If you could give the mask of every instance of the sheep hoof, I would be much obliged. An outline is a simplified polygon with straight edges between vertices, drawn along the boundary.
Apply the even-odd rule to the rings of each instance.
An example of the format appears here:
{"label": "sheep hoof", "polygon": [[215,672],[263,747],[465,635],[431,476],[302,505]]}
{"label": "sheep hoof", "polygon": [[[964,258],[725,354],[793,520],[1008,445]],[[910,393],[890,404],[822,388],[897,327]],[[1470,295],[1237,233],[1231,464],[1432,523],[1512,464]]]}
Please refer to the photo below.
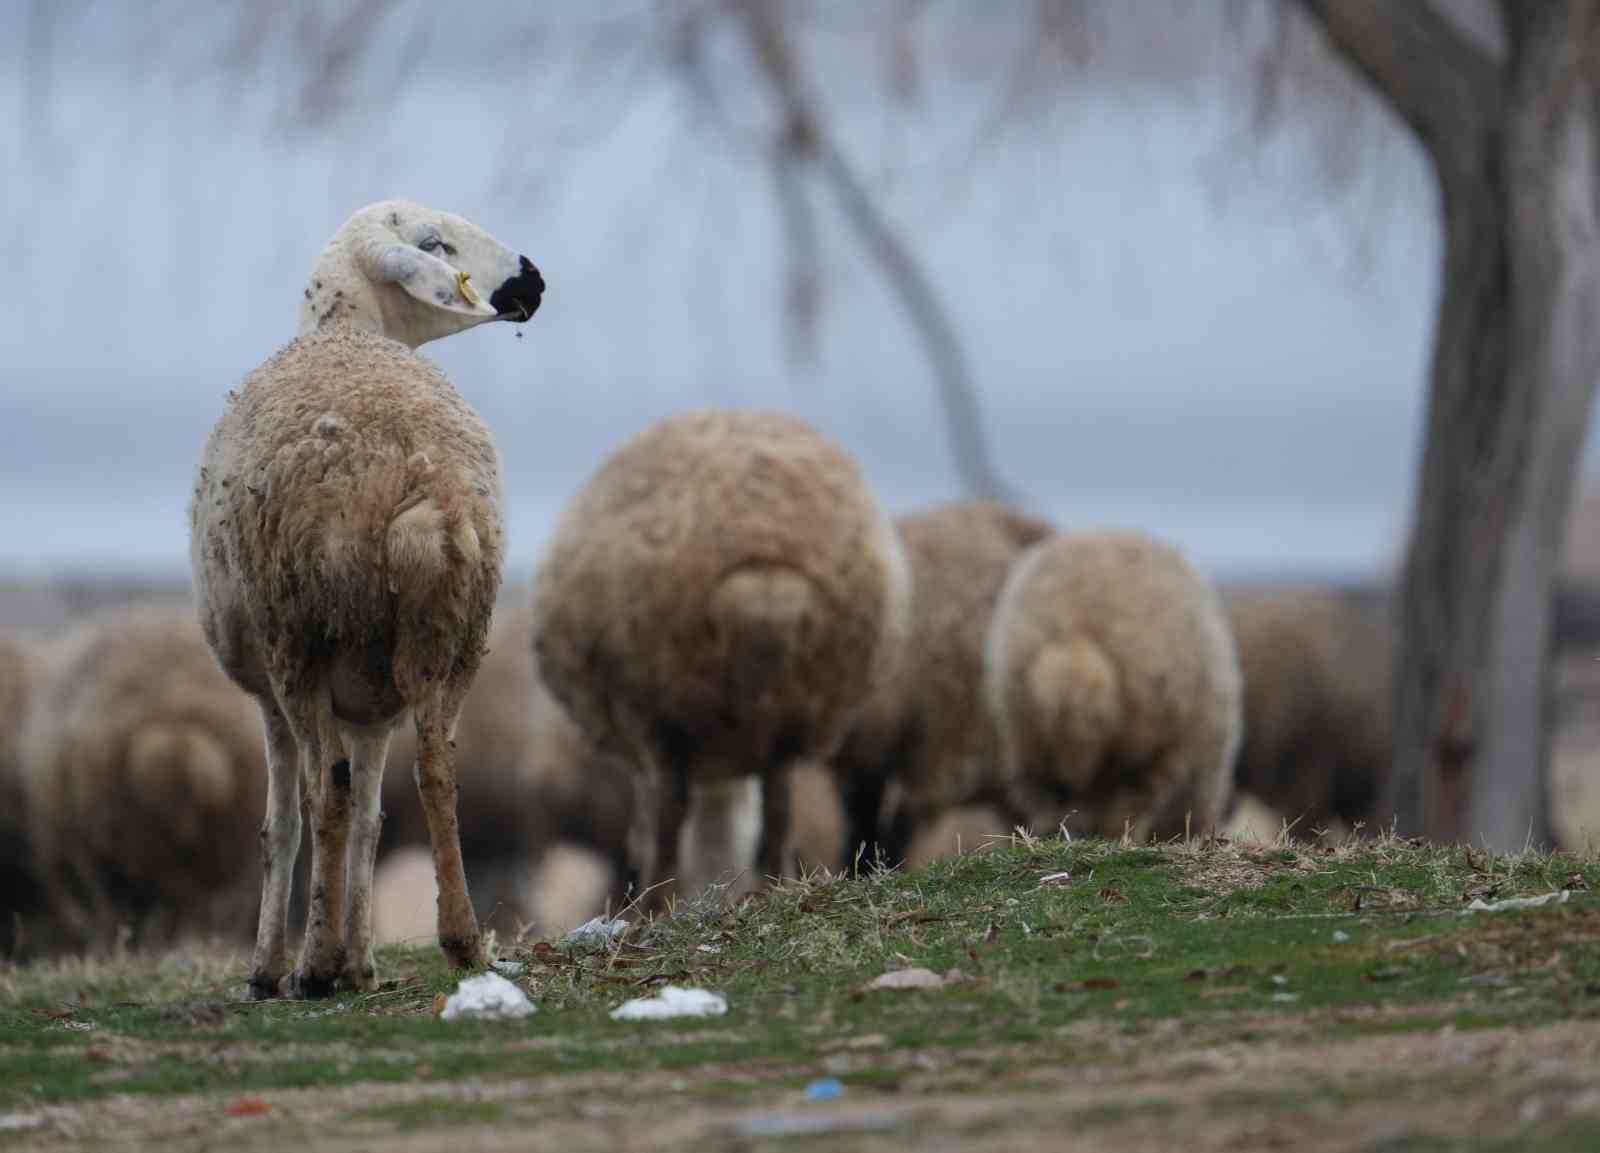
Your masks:
{"label": "sheep hoof", "polygon": [[340,977],[340,987],[345,991],[365,993],[375,991],[377,984],[375,964],[369,960],[365,964],[357,966],[347,966]]}
{"label": "sheep hoof", "polygon": [[468,937],[450,938],[441,938],[440,944],[451,969],[466,969],[482,967],[483,963],[480,936],[475,933]]}
{"label": "sheep hoof", "polygon": [[334,975],[321,975],[303,970],[295,973],[292,980],[294,994],[297,998],[306,1000],[323,999],[331,996],[336,992],[337,981]]}
{"label": "sheep hoof", "polygon": [[260,973],[253,973],[248,980],[247,991],[249,1000],[258,1001],[276,999],[279,995],[280,978]]}

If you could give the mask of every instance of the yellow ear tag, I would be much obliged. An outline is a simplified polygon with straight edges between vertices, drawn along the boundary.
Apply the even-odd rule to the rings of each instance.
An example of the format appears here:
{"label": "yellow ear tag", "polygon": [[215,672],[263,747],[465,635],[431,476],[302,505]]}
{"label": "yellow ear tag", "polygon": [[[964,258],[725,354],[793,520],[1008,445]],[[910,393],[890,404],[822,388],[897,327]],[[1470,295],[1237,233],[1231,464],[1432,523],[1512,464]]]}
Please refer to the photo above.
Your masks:
{"label": "yellow ear tag", "polygon": [[481,303],[481,298],[469,283],[469,276],[467,272],[458,270],[457,279],[459,293],[469,305],[476,306]]}

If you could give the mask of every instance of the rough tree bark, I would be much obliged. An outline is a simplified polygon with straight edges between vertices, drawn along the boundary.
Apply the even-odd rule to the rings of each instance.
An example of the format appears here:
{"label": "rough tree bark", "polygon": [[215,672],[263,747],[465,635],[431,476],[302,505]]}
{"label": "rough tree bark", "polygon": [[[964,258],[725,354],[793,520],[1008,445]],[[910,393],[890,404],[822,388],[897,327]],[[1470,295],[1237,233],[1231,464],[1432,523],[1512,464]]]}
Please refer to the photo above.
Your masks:
{"label": "rough tree bark", "polygon": [[1441,291],[1412,536],[1397,596],[1396,759],[1384,803],[1403,831],[1509,849],[1550,841],[1545,765],[1547,674],[1555,570],[1600,360],[1599,223],[1597,219],[1595,59],[1596,0],[1503,0],[1509,53],[1498,61],[1459,32],[1424,0],[1300,0],[1340,51],[1412,129],[1432,160],[1439,187],[1444,245]]}

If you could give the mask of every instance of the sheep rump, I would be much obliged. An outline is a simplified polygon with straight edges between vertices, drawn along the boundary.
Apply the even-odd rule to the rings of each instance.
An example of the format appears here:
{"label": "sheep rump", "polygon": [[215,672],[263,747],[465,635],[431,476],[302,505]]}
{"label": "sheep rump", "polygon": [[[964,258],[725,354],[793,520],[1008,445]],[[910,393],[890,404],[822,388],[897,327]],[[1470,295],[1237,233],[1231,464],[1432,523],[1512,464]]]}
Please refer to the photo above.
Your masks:
{"label": "sheep rump", "polygon": [[429,683],[470,677],[477,667],[500,581],[502,542],[499,466],[489,430],[441,372],[402,344],[363,330],[338,325],[301,335],[247,377],[208,441],[194,496],[192,521],[201,621],[222,665],[243,687],[263,698],[326,678],[335,716],[356,725],[390,721]]}
{"label": "sheep rump", "polygon": [[708,783],[749,774],[763,777],[762,872],[787,873],[788,768],[802,759],[826,759],[834,753],[855,711],[891,667],[905,631],[907,574],[897,541],[853,457],[804,422],[781,413],[706,410],[668,418],[617,449],[570,503],[543,559],[535,586],[535,649],[550,688],[590,737],[622,753],[634,766],[642,789],[630,854],[645,884],[672,873],[691,782]]}
{"label": "sheep rump", "polygon": [[184,932],[216,932],[247,939],[254,911],[256,836],[264,812],[265,768],[257,710],[217,667],[190,612],[178,609],[136,606],[88,618],[50,646],[23,736],[24,791],[36,858],[62,942],[81,948],[106,948],[126,923],[139,943],[163,943]]}
{"label": "sheep rump", "polygon": [[1058,824],[1106,836],[1164,837],[1213,831],[1224,816],[1240,729],[1240,679],[1234,647],[1216,591],[1173,548],[1135,532],[1058,535],[1031,548],[1014,566],[996,608],[987,646],[985,688],[997,723],[1015,805],[1037,828],[1052,829]]}

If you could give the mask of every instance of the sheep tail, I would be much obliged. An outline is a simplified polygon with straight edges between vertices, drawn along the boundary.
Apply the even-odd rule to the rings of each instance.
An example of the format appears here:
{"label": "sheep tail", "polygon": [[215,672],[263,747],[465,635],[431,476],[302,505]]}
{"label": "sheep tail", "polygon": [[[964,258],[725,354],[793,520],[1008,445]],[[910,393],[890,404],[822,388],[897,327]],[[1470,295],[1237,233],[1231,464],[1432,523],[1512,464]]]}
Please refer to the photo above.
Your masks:
{"label": "sheep tail", "polygon": [[231,757],[227,748],[211,733],[190,723],[165,721],[145,725],[132,736],[128,749],[128,767],[131,783],[140,794],[150,797],[188,797],[194,811],[220,812],[232,803],[236,786]]}
{"label": "sheep tail", "polygon": [[[1082,636],[1045,646],[1032,660],[1026,675],[1027,695],[1036,714],[1057,739],[1083,749],[1103,747],[1122,726],[1122,690],[1117,667],[1098,644]],[[1093,758],[1073,758],[1077,762],[1092,767]]]}

